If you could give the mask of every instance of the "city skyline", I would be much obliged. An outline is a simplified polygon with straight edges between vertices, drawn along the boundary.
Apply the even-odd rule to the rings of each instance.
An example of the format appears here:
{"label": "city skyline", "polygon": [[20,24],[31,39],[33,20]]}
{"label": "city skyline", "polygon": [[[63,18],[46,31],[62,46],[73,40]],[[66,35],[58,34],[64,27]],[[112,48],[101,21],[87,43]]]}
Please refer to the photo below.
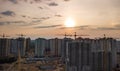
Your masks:
{"label": "city skyline", "polygon": [[[60,34],[65,34],[65,32],[68,34],[74,34],[74,32],[77,32],[78,35],[85,34],[90,36],[85,36],[88,37],[92,38],[97,37],[103,37],[103,34],[106,34],[106,36],[111,37],[118,37],[118,39],[120,35],[119,31],[120,33],[120,4],[119,6],[120,1],[118,0],[107,0],[103,1],[95,0],[0,0],[0,34],[2,35],[3,33],[10,36],[16,37],[16,34],[24,34],[29,37],[33,38],[40,37],[46,38],[59,37],[63,37],[65,36]],[[71,25],[65,25],[66,21],[70,22],[74,22],[74,25],[70,26]]]}

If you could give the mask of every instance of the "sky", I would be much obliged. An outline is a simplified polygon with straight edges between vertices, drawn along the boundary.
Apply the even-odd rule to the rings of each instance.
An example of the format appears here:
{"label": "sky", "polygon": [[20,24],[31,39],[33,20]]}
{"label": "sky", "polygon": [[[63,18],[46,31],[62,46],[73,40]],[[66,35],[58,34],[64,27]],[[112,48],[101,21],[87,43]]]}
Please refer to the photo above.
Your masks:
{"label": "sky", "polygon": [[[49,38],[58,37],[64,37],[64,34],[74,34],[74,32],[77,32],[78,35],[84,35],[80,37],[85,37],[96,38],[103,37],[105,33],[107,37],[120,38],[120,0],[0,0],[0,35],[5,34],[10,36],[11,37],[18,37],[17,33],[18,34],[22,34],[26,35],[26,37],[36,38],[39,37]],[[69,27],[65,26],[65,21],[69,18],[70,18],[75,22],[75,26],[71,27]],[[86,35],[88,36],[83,36]]]}

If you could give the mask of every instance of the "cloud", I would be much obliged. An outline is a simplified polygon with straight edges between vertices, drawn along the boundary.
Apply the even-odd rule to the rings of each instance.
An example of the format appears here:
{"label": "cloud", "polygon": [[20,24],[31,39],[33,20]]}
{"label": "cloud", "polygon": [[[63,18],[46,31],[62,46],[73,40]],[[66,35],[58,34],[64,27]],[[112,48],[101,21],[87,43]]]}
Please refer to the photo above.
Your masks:
{"label": "cloud", "polygon": [[85,30],[120,30],[120,24],[119,24],[117,25],[116,25],[112,27],[99,27],[96,25],[85,25],[73,27],[60,27],[57,29],[72,29]]}
{"label": "cloud", "polygon": [[19,2],[16,0],[7,0],[15,4],[17,4]]}
{"label": "cloud", "polygon": [[0,25],[4,25],[15,24],[19,25],[22,24],[26,24],[26,22],[22,21],[3,21],[5,22],[0,22]]}
{"label": "cloud", "polygon": [[34,19],[41,19],[39,18],[33,17],[35,18],[31,18]]}
{"label": "cloud", "polygon": [[115,27],[120,28],[120,24],[116,24]]}
{"label": "cloud", "polygon": [[27,22],[21,21],[13,21],[10,23],[25,23]]}
{"label": "cloud", "polygon": [[34,0],[34,2],[39,3],[37,2],[41,2],[41,0]]}
{"label": "cloud", "polygon": [[90,25],[82,25],[84,26],[80,26],[70,27],[61,27],[58,29],[79,29],[84,30],[90,28]]}
{"label": "cloud", "polygon": [[0,22],[0,25],[11,25],[12,24],[20,26],[26,26],[35,25],[39,22],[41,22],[41,20],[37,20],[29,22],[21,21],[8,21]]}
{"label": "cloud", "polygon": [[48,26],[38,26],[33,28],[53,28],[61,26],[62,25],[50,25]]}
{"label": "cloud", "polygon": [[120,30],[120,24],[116,24],[115,26],[111,27],[98,27],[94,30]]}
{"label": "cloud", "polygon": [[37,23],[43,21],[41,20],[36,20],[34,21],[30,22],[32,23]]}
{"label": "cloud", "polygon": [[35,19],[37,20],[33,20],[26,25],[27,26],[40,24],[41,21],[42,23],[42,20],[40,19]]}
{"label": "cloud", "polygon": [[39,23],[40,25],[40,22],[44,21],[50,18],[51,17],[42,17],[40,18],[34,17],[30,19],[34,19],[27,25],[35,25]]}
{"label": "cloud", "polygon": [[39,19],[46,20],[50,18],[51,17],[42,17]]}
{"label": "cloud", "polygon": [[5,22],[0,22],[1,27],[3,25],[9,24]]}
{"label": "cloud", "polygon": [[27,16],[24,15],[20,15],[25,18]]}
{"label": "cloud", "polygon": [[29,0],[24,0],[24,2],[27,2]]}
{"label": "cloud", "polygon": [[43,1],[41,0],[6,0],[14,4],[20,3],[18,2],[21,1],[26,3],[29,2],[31,4],[35,3],[39,3]]}
{"label": "cloud", "polygon": [[38,7],[39,9],[43,9],[43,7]]}
{"label": "cloud", "polygon": [[51,17],[42,17],[40,18],[34,17],[31,19],[36,19],[44,21],[43,20],[51,19],[49,18]]}
{"label": "cloud", "polygon": [[15,16],[15,13],[12,11],[4,11],[6,12],[1,12],[0,14],[7,16]]}
{"label": "cloud", "polygon": [[62,15],[56,14],[58,15],[54,15],[57,17],[62,17]]}
{"label": "cloud", "polygon": [[51,6],[58,6],[58,4],[54,2],[52,2],[47,5]]}
{"label": "cloud", "polygon": [[83,26],[78,26],[79,29],[82,30],[92,29],[92,26],[90,25],[81,25]]}
{"label": "cloud", "polygon": [[67,1],[71,1],[69,0],[63,0],[67,2]]}
{"label": "cloud", "polygon": [[119,28],[111,27],[100,27],[96,28],[96,30],[119,30]]}

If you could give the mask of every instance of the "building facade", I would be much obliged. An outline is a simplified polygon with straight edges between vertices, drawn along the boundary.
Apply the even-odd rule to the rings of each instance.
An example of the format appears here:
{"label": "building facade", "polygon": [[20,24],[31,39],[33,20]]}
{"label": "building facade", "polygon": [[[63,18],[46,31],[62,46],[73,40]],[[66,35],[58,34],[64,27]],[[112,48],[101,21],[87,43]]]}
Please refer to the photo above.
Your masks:
{"label": "building facade", "polygon": [[17,41],[17,50],[20,51],[21,58],[22,57],[24,57],[26,52],[26,38],[21,37],[16,39]]}
{"label": "building facade", "polygon": [[52,39],[49,39],[48,44],[49,42],[49,47],[51,52],[51,56],[61,56],[62,52],[62,50],[61,50],[63,46],[63,40],[61,39],[56,38]]}
{"label": "building facade", "polygon": [[43,38],[39,38],[35,40],[35,56],[40,57],[46,56],[45,55],[45,50],[47,47],[47,40]]}
{"label": "building facade", "polygon": [[91,47],[89,43],[79,42],[73,41],[68,43],[67,51],[66,55],[67,53],[67,64],[66,62],[67,66],[66,70],[67,68],[67,71],[90,71],[91,69],[91,64],[90,66],[91,62],[91,55],[92,55],[91,51]]}
{"label": "building facade", "polygon": [[0,38],[0,57],[6,57],[10,55],[10,39],[6,38]]}
{"label": "building facade", "polygon": [[67,54],[67,60],[66,58],[67,62],[66,64],[67,66],[67,71],[112,71],[113,67],[114,69],[117,63],[115,62],[117,61],[116,58],[117,58],[116,53],[116,40],[115,40],[111,38],[102,38],[100,39],[81,39],[74,41],[68,43],[67,51],[66,56]]}
{"label": "building facade", "polygon": [[18,56],[18,52],[17,41],[16,39],[10,39],[10,53],[14,56]]}

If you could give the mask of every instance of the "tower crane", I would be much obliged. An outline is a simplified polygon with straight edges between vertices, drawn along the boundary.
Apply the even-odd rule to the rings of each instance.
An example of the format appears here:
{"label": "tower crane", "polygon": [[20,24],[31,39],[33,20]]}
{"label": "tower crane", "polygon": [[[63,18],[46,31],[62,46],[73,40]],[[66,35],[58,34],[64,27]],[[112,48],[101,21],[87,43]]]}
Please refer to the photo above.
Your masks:
{"label": "tower crane", "polygon": [[21,34],[16,34],[17,36],[22,37],[26,36],[27,35]]}
{"label": "tower crane", "polygon": [[8,36],[3,33],[4,34],[0,35],[2,38],[11,37],[9,36]]}
{"label": "tower crane", "polygon": [[56,34],[59,36],[64,36],[64,38],[67,38],[67,36],[71,37],[73,35],[66,34],[66,31],[65,34]]}
{"label": "tower crane", "polygon": [[103,71],[107,71],[107,40],[105,34],[104,34],[103,47],[104,52],[103,53],[103,63],[104,61],[103,67]]}
{"label": "tower crane", "polygon": [[58,34],[63,36],[64,35],[65,38],[68,36],[72,37],[73,36],[75,40],[77,37],[78,36],[90,36],[88,35],[77,35],[75,31],[73,35],[65,34],[67,33],[64,34]]}
{"label": "tower crane", "polygon": [[81,33],[81,35],[77,35],[75,31],[74,33],[75,34],[71,36],[74,36],[75,41],[77,37],[77,36],[81,36],[79,37],[84,36],[90,36],[88,35],[82,35]]}

